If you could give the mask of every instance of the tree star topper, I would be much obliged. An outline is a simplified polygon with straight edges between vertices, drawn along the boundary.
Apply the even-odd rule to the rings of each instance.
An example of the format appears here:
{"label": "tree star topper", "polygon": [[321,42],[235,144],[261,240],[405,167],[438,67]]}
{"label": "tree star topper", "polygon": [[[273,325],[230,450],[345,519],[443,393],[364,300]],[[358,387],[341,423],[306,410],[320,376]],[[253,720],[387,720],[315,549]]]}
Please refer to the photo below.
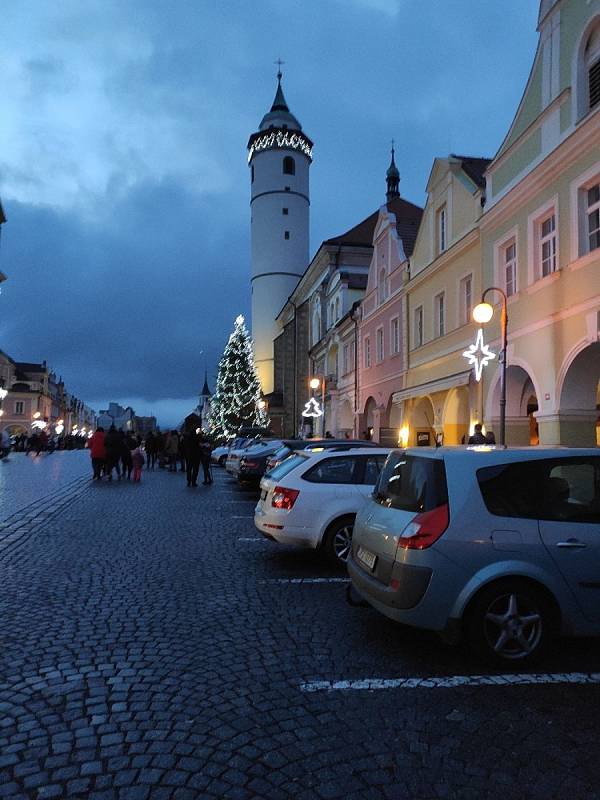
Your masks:
{"label": "tree star topper", "polygon": [[322,416],[323,412],[319,403],[314,397],[311,397],[305,405],[305,407],[302,413],[302,417],[312,417],[314,418]]}
{"label": "tree star topper", "polygon": [[488,365],[489,361],[495,358],[496,356],[483,341],[483,330],[481,327],[478,331],[475,343],[470,346],[467,350],[463,352],[463,356],[468,359],[469,363],[473,365],[475,369],[475,376],[478,383],[481,380],[483,367]]}

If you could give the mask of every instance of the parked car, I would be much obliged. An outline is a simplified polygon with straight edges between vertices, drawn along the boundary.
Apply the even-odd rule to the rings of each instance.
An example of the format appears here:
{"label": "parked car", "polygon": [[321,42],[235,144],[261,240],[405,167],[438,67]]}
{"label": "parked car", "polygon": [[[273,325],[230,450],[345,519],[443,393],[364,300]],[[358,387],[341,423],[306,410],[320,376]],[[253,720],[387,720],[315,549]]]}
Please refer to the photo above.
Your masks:
{"label": "parked car", "polygon": [[268,460],[282,445],[282,440],[263,440],[245,449],[237,463],[237,477],[240,484],[258,486],[262,477],[265,474]]}
{"label": "parked car", "polygon": [[225,468],[228,473],[237,477],[237,466],[242,453],[249,447],[257,443],[258,439],[254,437],[250,438],[246,437],[237,437],[230,447],[225,462]]}
{"label": "parked car", "polygon": [[230,448],[228,444],[214,448],[211,452],[211,462],[220,466],[225,466],[225,462]]}
{"label": "parked car", "polygon": [[274,453],[270,457],[267,462],[266,471],[271,470],[285,459],[295,450],[320,451],[331,448],[340,449],[344,448],[346,449],[358,447],[379,447],[378,443],[366,440],[348,439],[322,438],[321,439],[293,440],[283,440],[280,448]]}
{"label": "parked car", "polygon": [[357,514],[351,554],[346,565],[354,588],[377,610],[397,622],[438,631],[454,642],[464,636],[476,653],[496,663],[525,663],[539,656],[553,635],[600,635],[600,452],[596,449],[525,448],[500,450],[487,447],[468,449],[451,448],[394,450],[389,457],[372,496]]}
{"label": "parked car", "polygon": [[345,561],[350,550],[355,516],[370,494],[389,453],[389,448],[373,448],[361,446],[342,450],[328,449],[315,453],[308,450],[297,451],[263,477],[260,483],[261,496],[255,510],[254,521],[258,530],[273,541],[308,548],[322,547],[328,559],[336,566]]}

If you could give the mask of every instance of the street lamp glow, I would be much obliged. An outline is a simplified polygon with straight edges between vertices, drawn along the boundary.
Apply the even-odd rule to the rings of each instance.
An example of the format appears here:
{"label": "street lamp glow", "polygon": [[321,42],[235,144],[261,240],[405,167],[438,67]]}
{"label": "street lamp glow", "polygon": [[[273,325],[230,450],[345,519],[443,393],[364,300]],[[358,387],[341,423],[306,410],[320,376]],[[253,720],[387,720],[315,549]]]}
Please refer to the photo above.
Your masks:
{"label": "street lamp glow", "polygon": [[262,411],[266,406],[266,402],[264,399],[260,399],[257,403],[257,408]]}
{"label": "street lamp glow", "polygon": [[41,417],[41,413],[38,411],[36,411],[33,415],[33,419],[38,419]]}
{"label": "street lamp glow", "polygon": [[472,316],[474,321],[480,324],[485,324],[489,322],[492,318],[493,314],[493,307],[489,303],[483,302],[474,307],[472,312]]}
{"label": "street lamp glow", "polygon": [[320,385],[320,381],[319,378],[312,378],[309,383],[310,388],[314,390],[318,389]]}
{"label": "street lamp glow", "polygon": [[7,391],[4,387],[0,387],[0,402],[5,399],[8,393],[8,389]]}

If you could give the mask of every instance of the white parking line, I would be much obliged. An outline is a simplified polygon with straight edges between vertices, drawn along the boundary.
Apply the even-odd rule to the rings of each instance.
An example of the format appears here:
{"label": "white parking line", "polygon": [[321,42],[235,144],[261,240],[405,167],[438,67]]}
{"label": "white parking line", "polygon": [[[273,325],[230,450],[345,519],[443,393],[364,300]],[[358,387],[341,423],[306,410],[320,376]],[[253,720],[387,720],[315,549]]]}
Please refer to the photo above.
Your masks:
{"label": "white parking line", "polygon": [[252,519],[255,517],[252,515],[232,515],[231,519]]}
{"label": "white parking line", "polygon": [[350,582],[350,578],[334,578],[318,577],[316,578],[288,578],[268,579],[259,581],[260,584],[338,584],[343,583],[345,584]]}
{"label": "white parking line", "polygon": [[302,692],[395,689],[424,689],[489,686],[499,686],[563,684],[600,684],[600,673],[574,673],[550,673],[458,676],[450,676],[418,678],[414,677],[391,679],[368,678],[359,680],[315,681],[299,684]]}
{"label": "white parking line", "polygon": [[267,543],[266,539],[263,537],[240,537],[236,540],[242,542],[258,542]]}

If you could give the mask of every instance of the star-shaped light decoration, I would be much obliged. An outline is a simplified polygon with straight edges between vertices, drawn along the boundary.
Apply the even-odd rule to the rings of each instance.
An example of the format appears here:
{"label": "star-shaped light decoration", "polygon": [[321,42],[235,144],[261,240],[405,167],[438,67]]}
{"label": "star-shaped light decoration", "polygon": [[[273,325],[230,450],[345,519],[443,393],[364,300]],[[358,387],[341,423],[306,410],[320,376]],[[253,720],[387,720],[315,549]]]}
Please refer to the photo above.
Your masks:
{"label": "star-shaped light decoration", "polygon": [[483,330],[481,327],[478,331],[475,343],[470,346],[467,350],[463,352],[463,356],[468,359],[469,363],[473,365],[475,370],[475,376],[478,383],[481,380],[483,367],[488,365],[489,361],[495,358],[496,356],[483,341]]}
{"label": "star-shaped light decoration", "polygon": [[305,407],[302,413],[302,417],[312,417],[314,418],[322,416],[323,412],[319,403],[314,397],[311,397],[305,405]]}

